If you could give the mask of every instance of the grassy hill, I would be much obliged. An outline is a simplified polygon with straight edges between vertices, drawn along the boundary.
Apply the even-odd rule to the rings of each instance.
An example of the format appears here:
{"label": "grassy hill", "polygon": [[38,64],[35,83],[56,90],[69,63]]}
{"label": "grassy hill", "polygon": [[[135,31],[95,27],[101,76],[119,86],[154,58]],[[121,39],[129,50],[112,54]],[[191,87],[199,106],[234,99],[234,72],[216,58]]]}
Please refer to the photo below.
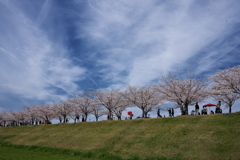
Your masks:
{"label": "grassy hill", "polygon": [[33,145],[81,151],[90,151],[94,153],[109,153],[126,158],[135,156],[142,157],[165,157],[169,159],[226,159],[240,159],[240,113],[234,113],[232,114],[204,115],[198,116],[184,116],[172,118],[146,119],[140,119],[121,121],[108,121],[68,124],[58,124],[34,126],[0,127],[0,142],[9,142],[15,145]]}

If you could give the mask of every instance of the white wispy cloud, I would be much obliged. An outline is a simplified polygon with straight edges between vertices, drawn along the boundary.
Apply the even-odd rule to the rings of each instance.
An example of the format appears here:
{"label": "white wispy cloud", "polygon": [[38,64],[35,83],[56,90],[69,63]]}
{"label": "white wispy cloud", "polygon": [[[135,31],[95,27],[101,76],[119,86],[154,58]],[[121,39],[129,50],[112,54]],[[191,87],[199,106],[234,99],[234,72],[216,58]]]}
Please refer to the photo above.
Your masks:
{"label": "white wispy cloud", "polygon": [[[128,0],[116,1],[107,0],[101,1],[93,1],[89,1],[89,6],[85,14],[88,19],[84,26],[78,23],[79,31],[78,37],[88,39],[100,49],[97,52],[103,57],[96,61],[100,65],[108,66],[102,70],[107,80],[112,80],[117,85],[123,84],[144,85],[159,77],[161,73],[164,73],[178,66],[184,65],[187,60],[199,54],[203,50],[208,54],[209,45],[218,40],[223,40],[225,36],[231,34],[234,29],[234,25],[239,24],[239,2],[235,0],[203,1],[186,0],[178,1],[157,1],[153,0],[149,1],[126,1]],[[206,65],[207,62],[212,60],[211,55],[216,54],[220,56],[227,53],[219,53],[218,50],[211,50],[210,55],[204,55],[205,63],[199,63],[198,72],[210,69],[212,65]],[[96,53],[96,60],[98,56]]]}
{"label": "white wispy cloud", "polygon": [[36,23],[38,26],[42,24],[47,16],[49,12],[49,11],[51,8],[51,4],[52,0],[45,0],[45,2],[44,2],[39,15],[37,19]]}
{"label": "white wispy cloud", "polygon": [[[23,12],[22,8],[9,1],[1,1],[0,4],[2,9],[0,18],[1,22],[0,29],[0,73],[1,76],[0,83],[1,92],[7,91],[8,92],[19,95],[25,98],[43,100],[57,100],[66,98],[67,96],[75,93],[79,88],[76,82],[81,80],[81,76],[85,73],[85,69],[78,66],[73,65],[72,62],[68,56],[68,48],[60,41],[56,40],[54,41],[49,38],[46,32],[39,27],[46,17],[48,11],[50,6],[47,0],[45,3],[37,21],[33,21]],[[56,89],[66,93],[60,96]],[[48,10],[45,11],[46,7]]]}

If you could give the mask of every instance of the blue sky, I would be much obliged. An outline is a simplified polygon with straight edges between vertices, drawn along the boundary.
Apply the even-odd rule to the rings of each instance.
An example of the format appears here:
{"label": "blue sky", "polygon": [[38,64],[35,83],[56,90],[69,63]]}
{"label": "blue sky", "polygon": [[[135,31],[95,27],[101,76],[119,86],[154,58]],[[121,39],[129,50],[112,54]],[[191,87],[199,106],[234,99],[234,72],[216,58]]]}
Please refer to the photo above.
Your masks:
{"label": "blue sky", "polygon": [[181,70],[194,69],[197,74],[204,74],[208,77],[213,74],[219,69],[240,65],[240,1],[236,0],[140,0],[61,0],[0,0],[0,106],[0,110],[19,110],[24,105],[42,104],[61,101],[73,96],[78,92],[94,89],[107,89],[112,88],[123,89],[128,85],[142,86],[157,81],[161,74],[177,69]]}

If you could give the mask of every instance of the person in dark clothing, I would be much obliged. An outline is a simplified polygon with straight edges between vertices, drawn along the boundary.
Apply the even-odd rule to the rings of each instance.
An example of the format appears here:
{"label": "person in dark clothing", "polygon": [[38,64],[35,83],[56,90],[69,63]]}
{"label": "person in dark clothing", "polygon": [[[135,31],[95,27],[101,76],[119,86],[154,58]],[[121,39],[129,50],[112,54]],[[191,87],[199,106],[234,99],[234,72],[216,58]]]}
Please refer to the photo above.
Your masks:
{"label": "person in dark clothing", "polygon": [[199,108],[198,101],[195,106],[195,115],[198,115]]}
{"label": "person in dark clothing", "polygon": [[132,117],[135,115],[131,114],[130,116],[130,120],[132,120]]}
{"label": "person in dark clothing", "polygon": [[79,115],[76,115],[76,122],[79,122],[80,120],[80,119]]}
{"label": "person in dark clothing", "polygon": [[169,114],[169,117],[173,116],[172,115],[170,107],[168,110]]}
{"label": "person in dark clothing", "polygon": [[173,118],[174,116],[174,108],[171,108],[171,112]]}
{"label": "person in dark clothing", "polygon": [[207,115],[207,110],[206,106],[203,106],[202,113],[202,115]]}
{"label": "person in dark clothing", "polygon": [[62,118],[63,117],[59,116],[59,122],[62,123]]}
{"label": "person in dark clothing", "polygon": [[221,108],[221,102],[220,100],[216,106],[215,114],[216,113],[222,113],[220,112]]}
{"label": "person in dark clothing", "polygon": [[160,109],[158,109],[157,113],[157,117],[158,119],[161,115],[160,114]]}

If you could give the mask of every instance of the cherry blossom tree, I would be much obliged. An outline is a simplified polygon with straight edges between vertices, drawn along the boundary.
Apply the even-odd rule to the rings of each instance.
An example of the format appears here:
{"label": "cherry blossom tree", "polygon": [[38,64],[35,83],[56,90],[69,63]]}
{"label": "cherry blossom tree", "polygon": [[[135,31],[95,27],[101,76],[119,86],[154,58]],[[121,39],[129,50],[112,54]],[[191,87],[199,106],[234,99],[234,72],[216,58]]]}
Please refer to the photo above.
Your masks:
{"label": "cherry blossom tree", "polygon": [[3,112],[0,112],[0,126],[5,126],[6,121],[5,120],[3,114]]}
{"label": "cherry blossom tree", "polygon": [[227,105],[225,106],[229,108],[229,112],[230,114],[232,110],[232,106],[236,100],[240,98],[240,65],[230,68],[228,68],[224,70],[220,70],[214,75],[210,77],[210,80],[212,80],[210,93],[215,100],[217,100],[221,101]]}
{"label": "cherry blossom tree", "polygon": [[9,111],[9,112],[4,111],[4,115],[2,117],[4,122],[4,126],[6,125],[15,126],[22,125],[26,124],[28,119],[26,118],[28,118],[25,111],[22,110],[17,112],[13,111]]}
{"label": "cherry blossom tree", "polygon": [[112,112],[112,114],[116,116],[118,120],[121,120],[122,113],[125,109],[131,105],[131,103],[127,101],[128,100],[124,98],[124,92],[120,92],[119,90],[119,95],[118,95],[119,97],[118,98],[122,100],[117,104],[115,105],[117,106],[113,107]]}
{"label": "cherry blossom tree", "polygon": [[22,110],[21,110],[17,112],[13,112],[12,114],[14,114],[17,120],[20,124],[21,125],[26,125],[29,123],[27,121],[30,119],[26,111]]}
{"label": "cherry blossom tree", "polygon": [[8,112],[9,111],[2,111],[0,114],[1,125],[3,126],[7,126],[7,125],[12,123],[12,122],[16,121],[16,117],[14,117],[14,114],[13,116],[12,111]]}
{"label": "cherry blossom tree", "polygon": [[3,112],[0,112],[0,126],[4,126],[3,123],[4,125],[4,121]]}
{"label": "cherry blossom tree", "polygon": [[123,100],[117,105],[113,108],[113,112],[116,116],[118,119],[119,120],[121,120],[122,113],[129,105],[130,107],[130,103],[125,99],[121,99]]}
{"label": "cherry blossom tree", "polygon": [[220,93],[222,89],[224,91],[229,90],[227,91],[231,90],[231,92],[235,93],[240,94],[240,65],[230,68],[228,68],[224,70],[220,70],[214,75],[209,78],[213,81],[213,85],[212,89],[217,90],[218,90]]}
{"label": "cherry blossom tree", "polygon": [[25,107],[27,117],[30,119],[30,124],[33,125],[34,125],[34,121],[37,126],[37,115],[35,111],[35,107],[34,109],[35,106],[24,106],[24,109]]}
{"label": "cherry blossom tree", "polygon": [[95,116],[97,122],[99,118],[100,117],[107,114],[106,111],[107,110],[105,110],[101,107],[98,105],[93,105],[93,109],[91,113]]}
{"label": "cherry blossom tree", "polygon": [[82,114],[83,118],[83,122],[84,120],[86,123],[88,115],[93,111],[93,106],[95,105],[94,102],[93,97],[93,93],[91,92],[86,92],[79,94],[74,98],[70,100],[71,104],[72,104],[79,109],[79,110]]}
{"label": "cherry blossom tree", "polygon": [[74,119],[74,123],[79,122],[80,122],[81,111],[80,110],[76,105],[76,103],[75,105],[72,101],[72,99],[67,100],[70,102],[73,108],[72,109],[72,113],[69,115],[73,118],[71,119]]}
{"label": "cherry blossom tree", "polygon": [[53,104],[47,104],[43,105],[36,105],[35,108],[36,114],[40,117],[40,121],[41,120],[48,123],[49,121],[50,123],[52,119],[55,118],[55,113],[54,115],[55,111],[54,113],[54,108]]}
{"label": "cherry blossom tree", "polygon": [[147,117],[148,112],[152,111],[155,109],[159,108],[159,106],[163,105],[164,99],[162,95],[157,92],[154,88],[150,86],[144,87],[128,86],[128,88],[123,94],[125,99],[130,103],[136,106],[142,110],[142,118]]}
{"label": "cherry blossom tree", "polygon": [[55,118],[59,120],[59,123],[64,123],[64,118],[62,114],[61,115],[61,111],[59,111],[60,106],[64,105],[60,103],[53,103],[52,106],[53,106],[54,118]]}
{"label": "cherry blossom tree", "polygon": [[55,103],[53,104],[54,108],[55,114],[57,114],[59,118],[59,115],[63,117],[63,123],[67,123],[68,121],[68,115],[69,117],[72,112],[72,105],[67,101],[63,101],[59,103]]}
{"label": "cherry blossom tree", "polygon": [[113,110],[118,107],[121,103],[121,102],[123,99],[122,95],[121,95],[119,90],[113,89],[109,91],[97,90],[95,92],[95,101],[98,105],[102,105],[103,106],[109,111],[108,116],[108,120],[112,120],[113,114]]}
{"label": "cherry blossom tree", "polygon": [[204,79],[197,78],[194,74],[189,72],[182,76],[186,77],[184,78],[180,78],[179,74],[173,73],[169,73],[161,77],[161,82],[158,83],[155,87],[158,92],[163,94],[164,96],[165,94],[166,99],[173,102],[176,102],[179,107],[183,105],[183,111],[184,109],[186,115],[188,115],[188,107],[189,105],[193,105],[197,102],[200,102],[204,100],[208,97],[208,93],[206,89],[208,85],[208,81]]}
{"label": "cherry blossom tree", "polygon": [[232,111],[232,107],[235,101],[240,98],[240,95],[236,93],[231,92],[227,94],[223,94],[219,95],[218,94],[214,95],[212,92],[212,96],[216,101],[220,101],[224,103],[225,105],[225,107],[229,108],[229,113],[233,112]]}

